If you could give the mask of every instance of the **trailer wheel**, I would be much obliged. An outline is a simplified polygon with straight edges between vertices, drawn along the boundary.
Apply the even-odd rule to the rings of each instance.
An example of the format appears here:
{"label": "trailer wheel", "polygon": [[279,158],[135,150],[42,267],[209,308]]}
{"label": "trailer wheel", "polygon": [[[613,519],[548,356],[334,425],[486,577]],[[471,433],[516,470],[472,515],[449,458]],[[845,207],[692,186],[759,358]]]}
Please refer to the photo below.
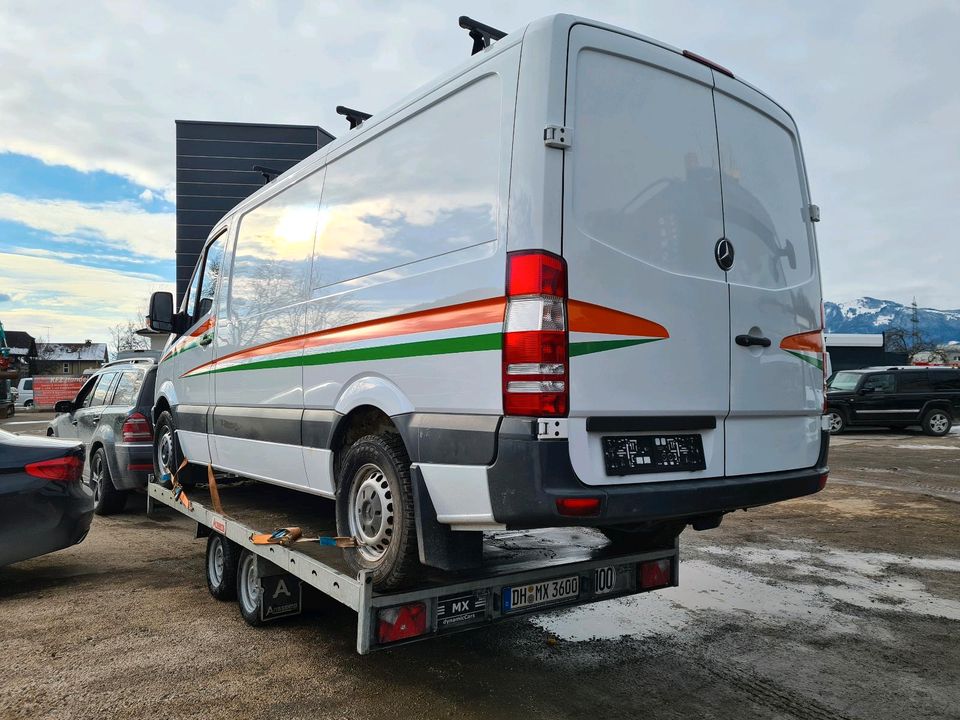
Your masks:
{"label": "trailer wheel", "polygon": [[[158,418],[154,430],[154,439],[153,460],[155,477],[159,483],[164,474],[172,475],[179,468],[184,456],[176,435],[176,429],[172,414],[168,411],[163,411]],[[206,479],[206,475],[203,469],[195,465],[188,464],[177,475],[178,482],[183,486],[189,488]]]}
{"label": "trailer wheel", "polygon": [[241,551],[236,579],[236,594],[241,614],[243,618],[249,625],[257,627],[263,624],[260,611],[261,603],[261,589],[260,580],[257,573],[255,554],[245,549]]}
{"label": "trailer wheel", "polygon": [[384,434],[362,436],[347,450],[340,465],[336,498],[338,534],[357,538],[359,547],[344,550],[345,561],[353,571],[367,570],[372,573],[374,588],[379,591],[393,590],[413,581],[422,568],[418,554],[409,459],[399,435]]}
{"label": "trailer wheel", "polygon": [[236,599],[237,595],[237,578],[240,548],[234,543],[218,533],[213,533],[208,536],[206,551],[206,579],[209,592],[215,599],[224,601]]}

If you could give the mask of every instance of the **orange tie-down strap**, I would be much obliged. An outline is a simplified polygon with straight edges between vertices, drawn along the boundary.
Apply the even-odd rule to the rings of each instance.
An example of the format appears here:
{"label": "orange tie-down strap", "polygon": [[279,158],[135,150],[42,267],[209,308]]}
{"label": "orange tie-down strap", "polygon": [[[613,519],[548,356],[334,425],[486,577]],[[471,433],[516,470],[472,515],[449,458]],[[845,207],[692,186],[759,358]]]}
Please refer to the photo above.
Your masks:
{"label": "orange tie-down strap", "polygon": [[323,546],[350,547],[356,547],[356,540],[351,537],[324,537],[306,538],[302,537],[302,530],[298,527],[287,527],[278,529],[269,533],[252,533],[249,540],[256,545],[267,545],[278,544],[285,547],[298,542],[315,542]]}

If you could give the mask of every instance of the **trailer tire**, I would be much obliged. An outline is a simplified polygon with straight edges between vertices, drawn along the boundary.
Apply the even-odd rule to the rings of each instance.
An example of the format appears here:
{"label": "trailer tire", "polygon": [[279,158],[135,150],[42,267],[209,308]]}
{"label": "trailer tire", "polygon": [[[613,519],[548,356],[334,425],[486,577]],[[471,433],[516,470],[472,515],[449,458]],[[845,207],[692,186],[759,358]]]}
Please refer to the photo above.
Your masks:
{"label": "trailer tire", "polygon": [[355,537],[361,544],[356,548],[347,548],[344,552],[345,561],[354,573],[364,570],[371,572],[374,589],[378,591],[395,590],[414,581],[422,570],[419,560],[409,459],[400,435],[385,433],[364,436],[355,441],[344,454],[338,475],[336,502],[338,535]]}
{"label": "trailer tire", "polygon": [[264,624],[261,615],[261,586],[256,567],[256,555],[244,548],[240,554],[236,577],[236,595],[241,615],[248,625],[258,627]]}
{"label": "trailer tire", "polygon": [[[163,476],[167,471],[172,475],[179,468],[184,456],[176,435],[176,428],[172,414],[166,410],[161,412],[155,424],[153,454],[154,475],[158,483],[162,481]],[[177,480],[184,488],[190,488],[206,480],[206,474],[201,467],[189,464],[177,473]]]}
{"label": "trailer tire", "polygon": [[215,599],[223,601],[234,600],[237,596],[237,577],[240,554],[239,546],[222,535],[214,532],[208,535],[205,562],[205,572],[208,590]]}
{"label": "trailer tire", "polygon": [[652,527],[618,526],[607,526],[598,528],[613,544],[625,549],[642,551],[672,546],[675,540],[684,529],[686,523],[666,523],[662,525]]}

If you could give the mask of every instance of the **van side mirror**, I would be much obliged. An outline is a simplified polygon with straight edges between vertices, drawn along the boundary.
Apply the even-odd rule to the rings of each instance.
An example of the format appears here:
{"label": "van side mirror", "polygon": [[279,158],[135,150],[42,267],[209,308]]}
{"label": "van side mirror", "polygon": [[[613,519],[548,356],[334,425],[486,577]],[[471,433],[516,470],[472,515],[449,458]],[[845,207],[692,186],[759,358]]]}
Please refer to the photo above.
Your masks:
{"label": "van side mirror", "polygon": [[69,414],[73,412],[75,408],[73,400],[60,400],[55,403],[54,409],[56,413],[61,414]]}
{"label": "van side mirror", "polygon": [[147,316],[147,324],[150,329],[159,332],[174,332],[174,320],[173,297],[170,292],[162,291],[152,293],[150,300],[149,312]]}

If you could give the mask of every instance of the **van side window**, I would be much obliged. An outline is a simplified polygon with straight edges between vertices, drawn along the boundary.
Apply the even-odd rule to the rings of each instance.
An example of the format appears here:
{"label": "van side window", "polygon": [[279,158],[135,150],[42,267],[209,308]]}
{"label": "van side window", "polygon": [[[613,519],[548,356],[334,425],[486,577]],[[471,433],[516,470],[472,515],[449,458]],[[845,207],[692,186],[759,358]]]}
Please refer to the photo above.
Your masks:
{"label": "van side window", "polygon": [[927,376],[927,372],[922,370],[910,371],[899,373],[899,392],[908,393],[923,393],[930,392],[930,386]]}
{"label": "van side window", "polygon": [[876,393],[891,393],[895,391],[895,379],[893,373],[880,374],[868,376],[863,382],[862,389],[871,390]]}
{"label": "van side window", "polygon": [[196,308],[196,298],[200,275],[200,269],[199,264],[195,269],[188,288],[182,300],[180,310],[183,313],[188,317],[194,317],[194,313]]}
{"label": "van side window", "polygon": [[960,392],[960,369],[953,370],[949,369],[933,369],[929,371],[931,385],[935,391],[949,391]]}
{"label": "van side window", "polygon": [[226,230],[209,246],[205,256],[203,269],[201,277],[198,312],[196,318],[204,317],[211,310],[223,268],[224,253],[227,237]]}
{"label": "van side window", "polygon": [[464,88],[337,159],[327,166],[311,285],[313,289],[400,266],[496,239],[499,183],[501,93],[499,77],[492,74]]}
{"label": "van side window", "polygon": [[[244,215],[239,226],[230,285],[229,313],[233,319],[240,321],[289,306],[304,299],[309,278],[317,218],[323,182],[323,171],[319,171],[284,190]],[[244,338],[241,342],[249,341],[253,338]]]}

